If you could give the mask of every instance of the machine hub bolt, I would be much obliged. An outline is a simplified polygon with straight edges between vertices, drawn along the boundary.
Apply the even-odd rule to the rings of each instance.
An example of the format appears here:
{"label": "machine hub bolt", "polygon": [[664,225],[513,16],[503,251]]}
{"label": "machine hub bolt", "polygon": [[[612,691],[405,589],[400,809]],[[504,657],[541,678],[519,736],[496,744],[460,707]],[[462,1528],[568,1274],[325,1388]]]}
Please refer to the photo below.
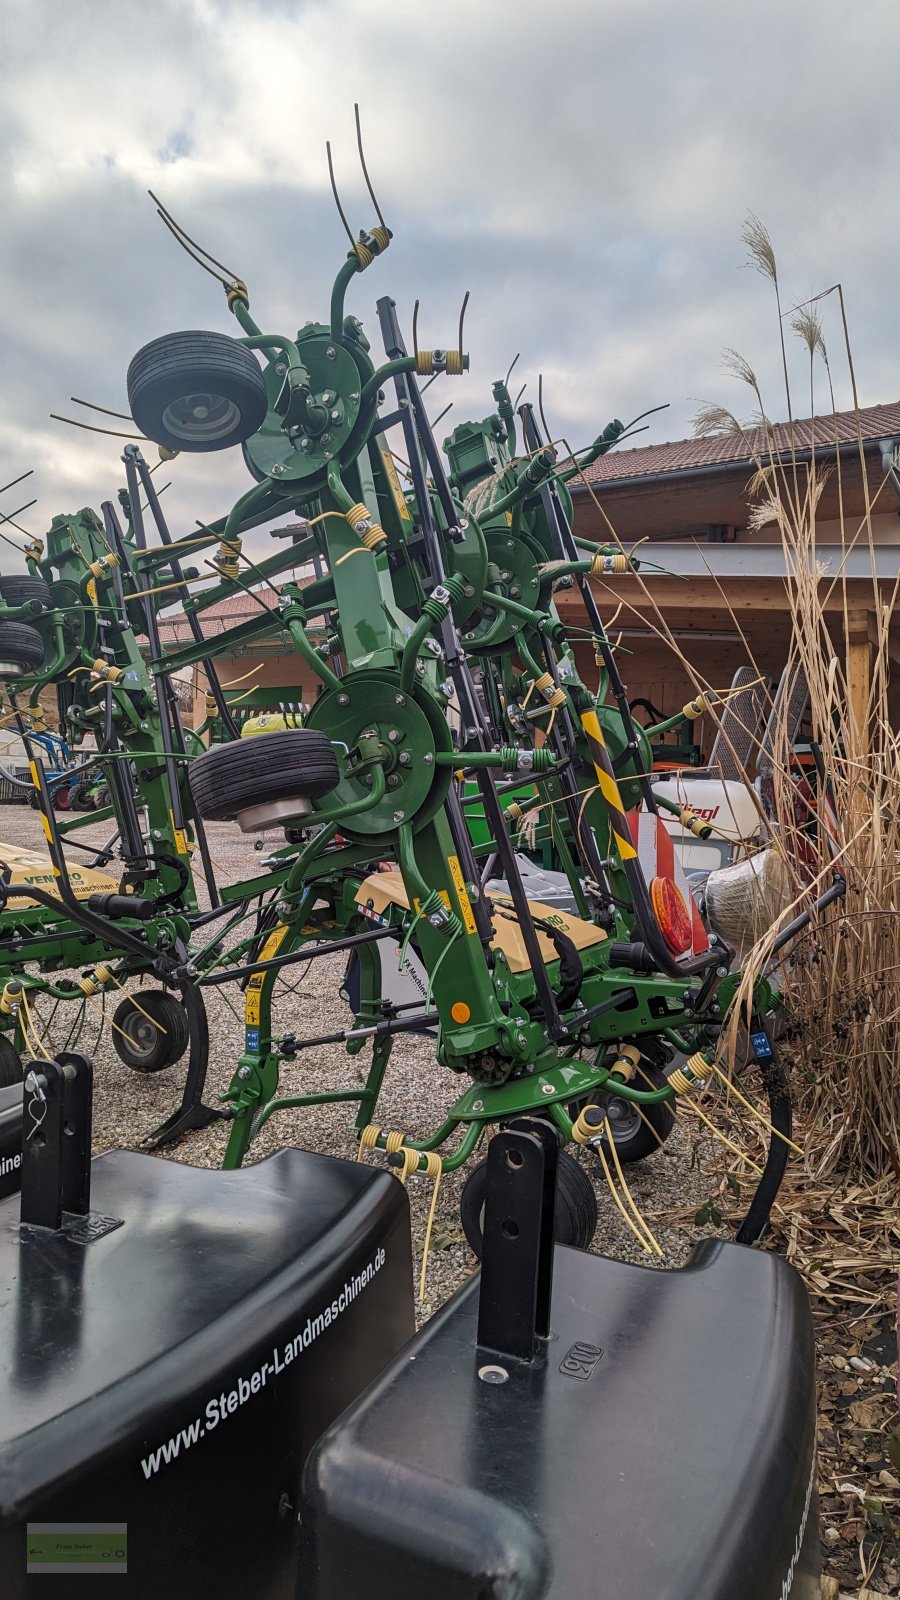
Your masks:
{"label": "machine hub bolt", "polygon": [[349,696],[345,693],[338,694],[337,701],[338,705],[342,706],[346,706],[350,704]]}
{"label": "machine hub bolt", "polygon": [[393,813],[393,820],[395,823],[399,823],[403,821],[405,817],[405,812],[402,810],[398,810]]}
{"label": "machine hub bolt", "polygon": [[389,730],[388,738],[391,743],[395,743],[399,742],[402,736],[400,730],[393,728]]}
{"label": "machine hub bolt", "polygon": [[341,413],[338,409],[333,409],[330,414],[332,423],[338,424],[341,420]]}
{"label": "machine hub bolt", "polygon": [[550,1095],[554,1093],[554,1088],[552,1084],[544,1083],[541,1087],[541,1092],[545,1095]]}
{"label": "machine hub bolt", "polygon": [[238,1077],[245,1081],[251,1077],[252,1073],[252,1069],[249,1066],[245,1065],[238,1069]]}

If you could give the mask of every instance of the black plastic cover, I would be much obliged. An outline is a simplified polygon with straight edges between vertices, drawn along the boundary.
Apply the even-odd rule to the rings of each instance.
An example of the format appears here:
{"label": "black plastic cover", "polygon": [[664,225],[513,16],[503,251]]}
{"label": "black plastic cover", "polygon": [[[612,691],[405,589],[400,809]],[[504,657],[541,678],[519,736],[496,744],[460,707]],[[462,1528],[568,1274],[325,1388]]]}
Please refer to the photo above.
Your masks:
{"label": "black plastic cover", "polygon": [[[536,1363],[514,1363],[475,1349],[479,1283],[473,1281],[430,1322],[364,1397],[323,1437],[310,1459],[304,1481],[305,1546],[298,1600],[561,1600],[819,1600],[818,1538],[814,1478],[814,1349],[809,1305],[799,1276],[780,1257],[710,1241],[698,1247],[682,1271],[656,1271],[556,1247],[551,1339]],[[479,1379],[484,1366],[500,1366],[505,1382]]]}
{"label": "black plastic cover", "polygon": [[21,1186],[23,1089],[21,1083],[0,1089],[0,1198],[15,1193]]}
{"label": "black plastic cover", "polygon": [[90,1573],[26,1574],[35,1525],[123,1525],[128,1572],[110,1586],[126,1600],[286,1600],[294,1591],[300,1473],[306,1455],[319,1434],[397,1352],[413,1331],[409,1214],[406,1193],[391,1175],[289,1148],[240,1172],[208,1171],[137,1153],[114,1152],[94,1159],[90,1218],[60,1232],[19,1228],[16,1199],[0,1202],[0,1588],[4,1600],[53,1591],[54,1600],[93,1600],[106,1583]]}

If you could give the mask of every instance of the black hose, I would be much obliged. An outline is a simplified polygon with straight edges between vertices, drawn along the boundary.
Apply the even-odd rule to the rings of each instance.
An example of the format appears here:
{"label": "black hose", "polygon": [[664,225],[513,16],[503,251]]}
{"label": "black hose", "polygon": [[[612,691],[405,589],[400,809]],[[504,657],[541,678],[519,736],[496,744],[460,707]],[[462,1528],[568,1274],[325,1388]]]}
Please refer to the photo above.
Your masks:
{"label": "black hose", "polygon": [[749,1208],[736,1236],[738,1243],[752,1245],[760,1239],[768,1225],[771,1210],[778,1193],[787,1164],[789,1145],[785,1142],[792,1136],[792,1103],[786,1073],[767,1031],[757,1016],[751,1022],[750,1036],[754,1059],[759,1067],[767,1094],[771,1123],[776,1132],[771,1135],[766,1163]]}

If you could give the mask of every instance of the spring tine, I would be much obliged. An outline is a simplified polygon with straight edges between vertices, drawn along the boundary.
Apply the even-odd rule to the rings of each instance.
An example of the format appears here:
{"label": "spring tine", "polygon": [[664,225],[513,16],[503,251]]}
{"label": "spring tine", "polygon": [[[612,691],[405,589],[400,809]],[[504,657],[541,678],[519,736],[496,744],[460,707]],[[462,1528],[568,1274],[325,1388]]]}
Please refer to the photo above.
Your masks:
{"label": "spring tine", "polygon": [[373,189],[368,173],[364,155],[358,102],[354,103],[354,110],[356,125],[357,141],[360,161],[366,185],[380,224],[382,228],[386,228],[384,218]]}
{"label": "spring tine", "polygon": [[330,141],[326,141],[326,147],[329,175],[334,199],[339,215],[348,237],[352,249],[355,249],[355,241],[341,203],[335,179],[331,147]]}

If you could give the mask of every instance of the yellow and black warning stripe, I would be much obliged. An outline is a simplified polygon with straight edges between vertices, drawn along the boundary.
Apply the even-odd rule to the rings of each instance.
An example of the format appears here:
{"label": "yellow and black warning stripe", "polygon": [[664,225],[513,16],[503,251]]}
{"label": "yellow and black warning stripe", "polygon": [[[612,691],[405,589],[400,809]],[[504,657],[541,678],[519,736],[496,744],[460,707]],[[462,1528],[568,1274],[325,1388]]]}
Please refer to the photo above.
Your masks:
{"label": "yellow and black warning stripe", "polygon": [[598,717],[592,708],[580,713],[581,724],[587,737],[600,791],[606,804],[612,831],[618,853],[623,863],[635,860],[637,855],[621,796]]}

